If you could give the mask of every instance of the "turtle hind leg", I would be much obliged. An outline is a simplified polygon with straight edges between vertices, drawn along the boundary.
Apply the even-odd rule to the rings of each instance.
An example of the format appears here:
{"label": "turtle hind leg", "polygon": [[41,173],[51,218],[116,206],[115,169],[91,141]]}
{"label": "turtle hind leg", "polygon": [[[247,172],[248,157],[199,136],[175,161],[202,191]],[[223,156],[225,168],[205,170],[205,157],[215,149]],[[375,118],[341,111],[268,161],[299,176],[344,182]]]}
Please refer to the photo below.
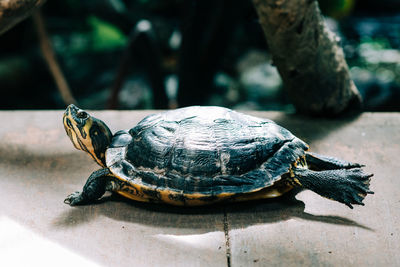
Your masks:
{"label": "turtle hind leg", "polygon": [[93,202],[103,196],[109,185],[110,179],[110,171],[107,169],[101,169],[92,173],[87,180],[83,188],[82,192],[75,192],[67,196],[67,197],[63,202],[72,206],[88,204]]}
{"label": "turtle hind leg", "polygon": [[319,171],[315,171],[303,168],[294,168],[292,173],[295,177],[290,177],[291,184],[303,187],[309,189],[322,196],[346,204],[348,207],[353,208],[352,204],[364,205],[362,202],[367,194],[373,194],[373,192],[369,190],[370,178],[373,175],[363,172],[361,168],[342,169]]}
{"label": "turtle hind leg", "polygon": [[337,158],[315,154],[317,153],[306,152],[306,161],[310,169],[315,170],[326,170],[345,169],[358,168],[363,167],[365,166],[360,164],[348,162]]}

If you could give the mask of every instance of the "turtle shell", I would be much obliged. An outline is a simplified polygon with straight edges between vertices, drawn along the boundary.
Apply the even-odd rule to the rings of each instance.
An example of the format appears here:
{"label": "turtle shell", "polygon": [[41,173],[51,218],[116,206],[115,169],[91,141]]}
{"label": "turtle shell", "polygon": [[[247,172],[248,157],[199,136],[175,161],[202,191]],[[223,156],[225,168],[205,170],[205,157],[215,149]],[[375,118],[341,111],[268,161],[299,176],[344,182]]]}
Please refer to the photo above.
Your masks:
{"label": "turtle shell", "polygon": [[129,192],[134,195],[147,195],[147,198],[162,199],[163,192],[168,192],[167,198],[186,198],[191,197],[207,199],[215,199],[223,196],[254,192],[270,186],[280,179],[300,157],[304,156],[307,145],[284,128],[269,120],[243,114],[222,107],[203,107],[198,106],[178,109],[148,116],[141,121],[133,128],[128,131],[120,131],[115,134],[111,144],[106,153],[106,164],[115,176],[136,192]]}

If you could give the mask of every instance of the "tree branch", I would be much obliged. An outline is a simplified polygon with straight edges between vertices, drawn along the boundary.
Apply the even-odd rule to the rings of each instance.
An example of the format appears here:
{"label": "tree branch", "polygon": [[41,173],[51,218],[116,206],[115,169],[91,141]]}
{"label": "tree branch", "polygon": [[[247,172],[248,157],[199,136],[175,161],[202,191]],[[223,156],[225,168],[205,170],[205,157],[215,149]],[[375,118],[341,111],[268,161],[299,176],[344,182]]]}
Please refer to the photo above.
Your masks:
{"label": "tree branch", "polygon": [[56,56],[51,44],[51,41],[46,31],[44,21],[42,16],[39,10],[33,14],[33,20],[35,24],[40,43],[40,47],[44,58],[47,64],[55,82],[63,100],[66,105],[73,103],[77,104],[73,96],[66,80],[56,58]]}
{"label": "tree branch", "polygon": [[16,24],[29,16],[30,14],[44,3],[47,1],[45,0],[9,0],[7,1],[0,1],[0,34],[2,34],[11,28]]}
{"label": "tree branch", "polygon": [[308,113],[333,115],[340,113],[350,108],[360,107],[362,99],[356,87],[350,77],[347,64],[345,60],[343,51],[339,44],[339,38],[329,30],[323,20],[317,1],[313,0],[253,0],[273,58],[273,62],[277,67],[289,96],[298,111]]}

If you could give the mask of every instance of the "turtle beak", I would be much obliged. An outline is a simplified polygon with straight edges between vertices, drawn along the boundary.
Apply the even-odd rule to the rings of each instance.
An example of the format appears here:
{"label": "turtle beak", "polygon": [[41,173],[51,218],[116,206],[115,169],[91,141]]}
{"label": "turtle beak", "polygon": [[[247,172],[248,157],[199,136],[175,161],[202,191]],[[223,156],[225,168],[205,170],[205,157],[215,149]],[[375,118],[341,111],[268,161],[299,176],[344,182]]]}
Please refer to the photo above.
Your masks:
{"label": "turtle beak", "polygon": [[66,108],[65,115],[72,114],[70,115],[75,114],[79,111],[78,110],[80,109],[73,104],[71,104]]}
{"label": "turtle beak", "polygon": [[76,124],[76,115],[79,110],[79,108],[72,104],[68,106],[65,111],[63,117],[64,126],[72,129],[72,123]]}

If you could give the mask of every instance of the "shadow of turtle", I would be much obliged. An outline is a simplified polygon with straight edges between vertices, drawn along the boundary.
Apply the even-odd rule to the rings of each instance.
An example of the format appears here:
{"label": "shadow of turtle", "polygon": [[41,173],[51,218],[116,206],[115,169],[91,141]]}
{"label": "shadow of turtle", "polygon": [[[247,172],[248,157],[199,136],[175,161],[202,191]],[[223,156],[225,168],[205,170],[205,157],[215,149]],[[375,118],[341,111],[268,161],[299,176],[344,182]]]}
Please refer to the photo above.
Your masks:
{"label": "shadow of turtle", "polygon": [[[372,231],[372,229],[353,220],[338,216],[333,216],[313,215],[305,212],[305,203],[295,198],[296,192],[291,192],[279,198],[239,203],[218,204],[218,205],[195,207],[181,207],[158,204],[135,202],[113,194],[103,198],[93,205],[81,206],[75,207],[61,214],[54,222],[54,227],[73,227],[93,220],[99,215],[107,217],[118,221],[137,224],[148,225],[164,229],[171,229],[181,228],[194,229],[198,232],[220,231],[223,227],[224,216],[228,218],[229,228],[234,229],[255,225],[275,223],[288,220],[292,218],[300,218],[306,220],[330,224],[349,226],[356,227]],[[258,216],[248,216],[256,212]]]}
{"label": "shadow of turtle", "polygon": [[[309,221],[313,221],[322,223],[355,227],[367,230],[374,231],[370,228],[353,220],[344,217],[333,215],[315,215],[305,212],[305,203],[295,197],[302,189],[292,190],[292,191],[281,197],[274,199],[270,199],[246,203],[236,203],[235,205],[227,206],[227,214],[233,214],[234,219],[230,220],[230,226],[232,229],[241,228],[248,226],[260,224],[270,224],[297,218]],[[253,216],[253,214],[257,214],[257,216]]]}

